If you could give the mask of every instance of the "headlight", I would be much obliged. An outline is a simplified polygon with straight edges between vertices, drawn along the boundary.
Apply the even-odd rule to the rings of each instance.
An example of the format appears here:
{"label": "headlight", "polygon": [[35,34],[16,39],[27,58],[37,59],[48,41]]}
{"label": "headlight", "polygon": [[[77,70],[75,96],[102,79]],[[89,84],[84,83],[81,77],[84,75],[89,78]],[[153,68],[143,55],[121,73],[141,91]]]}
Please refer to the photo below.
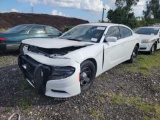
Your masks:
{"label": "headlight", "polygon": [[149,43],[151,41],[148,39],[143,39],[145,40],[141,40],[141,43]]}
{"label": "headlight", "polygon": [[52,73],[50,77],[51,80],[63,79],[68,77],[74,74],[75,70],[75,68],[70,66],[65,66],[67,67],[53,67],[52,69]]}

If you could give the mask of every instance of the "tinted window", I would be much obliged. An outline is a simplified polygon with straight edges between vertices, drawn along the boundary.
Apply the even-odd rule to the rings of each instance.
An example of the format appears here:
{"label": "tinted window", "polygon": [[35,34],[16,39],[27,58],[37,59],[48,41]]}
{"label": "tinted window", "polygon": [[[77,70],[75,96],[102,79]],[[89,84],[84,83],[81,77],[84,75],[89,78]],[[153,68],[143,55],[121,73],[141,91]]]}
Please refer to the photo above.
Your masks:
{"label": "tinted window", "polygon": [[121,37],[119,28],[117,27],[110,27],[106,35],[108,37],[115,37],[120,38]]}
{"label": "tinted window", "polygon": [[121,37],[124,38],[132,35],[132,31],[127,28],[123,27],[120,27],[121,33]]}
{"label": "tinted window", "polygon": [[29,34],[44,34],[45,32],[44,27],[42,26],[37,26],[33,27],[30,31]]}
{"label": "tinted window", "polygon": [[152,35],[150,34],[157,35],[158,34],[159,28],[138,28],[135,32],[135,33],[140,34],[141,34]]}
{"label": "tinted window", "polygon": [[61,34],[59,33],[61,32],[56,29],[52,27],[48,26],[45,27],[47,33],[50,34],[57,35]]}

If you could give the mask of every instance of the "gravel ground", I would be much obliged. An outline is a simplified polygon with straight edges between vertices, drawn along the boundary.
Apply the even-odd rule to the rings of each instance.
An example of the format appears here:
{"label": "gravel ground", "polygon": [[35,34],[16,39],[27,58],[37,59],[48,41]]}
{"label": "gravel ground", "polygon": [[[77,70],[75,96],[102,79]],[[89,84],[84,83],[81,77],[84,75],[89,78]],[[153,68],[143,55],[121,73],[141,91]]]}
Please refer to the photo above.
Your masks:
{"label": "gravel ground", "polygon": [[[84,93],[71,98],[63,99],[51,98],[43,96],[37,95],[32,87],[25,81],[21,72],[17,64],[17,54],[13,53],[4,56],[0,56],[0,61],[7,59],[5,64],[0,64],[0,120],[6,120],[14,113],[20,114],[22,120],[85,120],[149,120],[154,118],[154,120],[160,120],[160,74],[153,74],[156,73],[160,73],[160,68],[153,67],[154,73],[147,75],[140,73],[129,72],[125,70],[126,63],[119,65],[118,68],[114,68],[106,72],[95,80],[93,85],[90,90]],[[12,118],[16,120],[16,117]]]}

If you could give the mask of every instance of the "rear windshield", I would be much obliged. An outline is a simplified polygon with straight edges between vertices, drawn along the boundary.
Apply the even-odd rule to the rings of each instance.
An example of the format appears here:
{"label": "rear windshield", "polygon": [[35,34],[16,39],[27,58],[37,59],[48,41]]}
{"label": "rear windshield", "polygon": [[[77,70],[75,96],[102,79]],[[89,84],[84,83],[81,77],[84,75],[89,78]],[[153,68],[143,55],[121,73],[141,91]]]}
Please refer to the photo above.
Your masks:
{"label": "rear windshield", "polygon": [[7,30],[5,33],[15,33],[20,32],[20,31],[29,29],[31,26],[25,25],[20,25],[16,26]]}

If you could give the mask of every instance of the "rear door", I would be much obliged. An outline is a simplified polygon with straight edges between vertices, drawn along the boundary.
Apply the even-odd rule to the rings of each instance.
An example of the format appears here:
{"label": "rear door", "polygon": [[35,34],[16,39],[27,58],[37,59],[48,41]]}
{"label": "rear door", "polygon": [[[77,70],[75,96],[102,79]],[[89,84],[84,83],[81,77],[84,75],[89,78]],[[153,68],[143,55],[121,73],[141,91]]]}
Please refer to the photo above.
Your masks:
{"label": "rear door", "polygon": [[124,52],[123,50],[124,53],[123,54],[124,58],[122,59],[126,60],[131,57],[131,55],[133,51],[134,47],[136,43],[136,40],[134,39],[136,39],[133,34],[131,30],[126,27],[122,26],[119,26],[119,27],[121,34],[121,40],[122,38],[124,42],[123,46],[124,44]]}

